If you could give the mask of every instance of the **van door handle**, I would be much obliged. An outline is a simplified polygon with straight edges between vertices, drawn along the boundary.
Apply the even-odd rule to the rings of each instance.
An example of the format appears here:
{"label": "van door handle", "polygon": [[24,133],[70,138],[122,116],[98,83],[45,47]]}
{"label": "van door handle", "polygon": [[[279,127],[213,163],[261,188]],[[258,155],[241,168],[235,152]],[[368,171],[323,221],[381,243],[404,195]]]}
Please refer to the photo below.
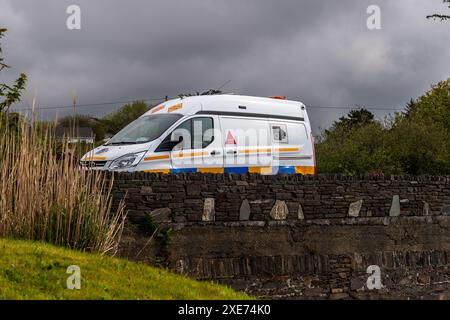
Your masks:
{"label": "van door handle", "polygon": [[235,150],[231,150],[226,152],[228,153],[226,154],[233,154],[233,155],[237,154],[237,151]]}
{"label": "van door handle", "polygon": [[215,155],[219,155],[222,154],[218,151],[215,150],[211,152],[210,155],[215,156]]}

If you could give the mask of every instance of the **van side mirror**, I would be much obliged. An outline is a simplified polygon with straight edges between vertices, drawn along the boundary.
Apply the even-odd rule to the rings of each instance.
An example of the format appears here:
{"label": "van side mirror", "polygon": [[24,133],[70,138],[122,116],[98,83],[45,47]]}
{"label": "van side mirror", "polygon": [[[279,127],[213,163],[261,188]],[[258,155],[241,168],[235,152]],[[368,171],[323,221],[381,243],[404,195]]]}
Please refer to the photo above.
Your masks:
{"label": "van side mirror", "polygon": [[170,150],[171,150],[177,145],[183,141],[183,136],[180,135],[178,138],[179,139],[171,140],[170,143]]}
{"label": "van side mirror", "polygon": [[172,140],[172,135],[168,135],[164,140],[156,149],[155,152],[168,152],[172,151],[173,148],[181,142],[183,141],[183,136],[179,136],[178,139]]}

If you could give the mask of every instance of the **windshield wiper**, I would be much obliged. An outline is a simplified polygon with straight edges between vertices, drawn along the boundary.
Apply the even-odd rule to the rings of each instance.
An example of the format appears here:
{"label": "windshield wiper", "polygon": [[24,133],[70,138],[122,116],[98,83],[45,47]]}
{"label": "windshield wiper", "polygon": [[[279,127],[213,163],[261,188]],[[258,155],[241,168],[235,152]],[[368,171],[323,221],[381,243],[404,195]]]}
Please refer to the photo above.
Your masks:
{"label": "windshield wiper", "polygon": [[109,143],[106,145],[122,145],[137,144],[137,142],[131,141],[118,141],[120,142],[115,142]]}

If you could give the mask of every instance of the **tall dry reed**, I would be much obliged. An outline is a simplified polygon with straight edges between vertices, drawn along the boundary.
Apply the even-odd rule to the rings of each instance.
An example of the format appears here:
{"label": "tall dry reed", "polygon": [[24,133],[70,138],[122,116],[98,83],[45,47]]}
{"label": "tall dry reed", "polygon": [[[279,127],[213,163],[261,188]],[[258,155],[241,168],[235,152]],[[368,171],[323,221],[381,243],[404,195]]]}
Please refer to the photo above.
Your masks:
{"label": "tall dry reed", "polygon": [[121,204],[116,212],[111,212],[111,181],[106,181],[100,172],[79,170],[74,152],[69,144],[59,142],[54,138],[52,129],[40,129],[35,125],[31,125],[21,121],[13,125],[0,119],[0,237],[7,237],[43,241],[75,249],[105,253],[115,253],[124,223],[124,210]]}

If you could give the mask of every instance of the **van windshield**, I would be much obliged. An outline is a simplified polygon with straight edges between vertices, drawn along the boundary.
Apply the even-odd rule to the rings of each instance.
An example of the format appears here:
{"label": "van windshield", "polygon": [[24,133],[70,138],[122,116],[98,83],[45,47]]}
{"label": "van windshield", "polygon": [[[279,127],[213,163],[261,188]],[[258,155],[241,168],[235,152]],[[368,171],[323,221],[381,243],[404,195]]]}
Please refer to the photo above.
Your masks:
{"label": "van windshield", "polygon": [[159,114],[155,115],[143,116],[132,122],[120,131],[108,141],[106,145],[118,145],[137,144],[146,143],[154,140],[161,136],[169,127],[183,116],[179,114]]}

